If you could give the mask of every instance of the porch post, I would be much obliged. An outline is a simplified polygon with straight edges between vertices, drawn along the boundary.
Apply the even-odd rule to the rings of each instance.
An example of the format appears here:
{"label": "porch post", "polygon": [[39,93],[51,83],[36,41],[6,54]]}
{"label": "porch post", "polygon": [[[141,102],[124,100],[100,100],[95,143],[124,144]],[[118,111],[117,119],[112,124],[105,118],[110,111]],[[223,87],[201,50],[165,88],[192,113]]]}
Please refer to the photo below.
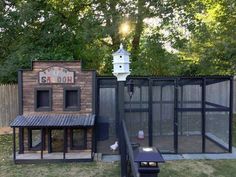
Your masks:
{"label": "porch post", "polygon": [[67,151],[67,128],[64,128],[64,143],[63,156],[63,160],[65,160],[66,156],[65,155],[67,154],[65,154]]}
{"label": "porch post", "polygon": [[16,147],[15,134],[15,127],[13,127],[13,160],[15,164],[16,156]]}
{"label": "porch post", "polygon": [[52,148],[51,144],[52,140],[51,135],[51,130],[52,129],[48,128],[48,153],[51,153],[52,152]]}
{"label": "porch post", "polygon": [[23,154],[24,152],[24,128],[20,127],[19,130],[19,154]]}
{"label": "porch post", "polygon": [[43,128],[41,128],[41,159],[43,159],[43,155],[44,143],[44,137]]}

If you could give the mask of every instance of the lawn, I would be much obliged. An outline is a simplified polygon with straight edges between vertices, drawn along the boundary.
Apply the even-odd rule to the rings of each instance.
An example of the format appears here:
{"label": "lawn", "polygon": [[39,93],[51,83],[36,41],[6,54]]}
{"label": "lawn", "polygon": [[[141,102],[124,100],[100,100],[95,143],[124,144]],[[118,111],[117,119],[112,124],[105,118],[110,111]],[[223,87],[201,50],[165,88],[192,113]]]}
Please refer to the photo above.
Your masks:
{"label": "lawn", "polygon": [[[119,177],[119,163],[105,163],[101,162],[79,163],[64,163],[42,164],[30,164],[14,165],[12,161],[12,146],[11,135],[0,135],[0,177],[40,177],[42,176],[47,177],[65,177],[63,176],[72,177]],[[159,177],[232,177],[236,176],[236,160],[191,160],[186,160],[182,161],[175,161],[167,162],[161,165],[161,172]],[[234,134],[233,138],[234,146],[236,146],[236,121],[234,121]]]}
{"label": "lawn", "polygon": [[119,177],[119,163],[104,163],[100,162],[76,163],[58,163],[48,164],[50,163],[44,164],[25,164],[17,165],[13,164],[12,157],[12,135],[0,135],[0,177],[57,177],[96,177]]}

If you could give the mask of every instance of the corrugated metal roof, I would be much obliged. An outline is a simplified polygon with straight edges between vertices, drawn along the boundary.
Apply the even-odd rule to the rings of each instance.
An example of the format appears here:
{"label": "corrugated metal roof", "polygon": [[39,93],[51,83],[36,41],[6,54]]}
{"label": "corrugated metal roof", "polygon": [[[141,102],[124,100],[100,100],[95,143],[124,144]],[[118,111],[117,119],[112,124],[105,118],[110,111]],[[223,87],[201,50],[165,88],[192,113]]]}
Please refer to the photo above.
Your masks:
{"label": "corrugated metal roof", "polygon": [[63,127],[82,126],[93,126],[95,121],[95,115],[86,115],[66,114],[43,114],[39,115],[33,114],[35,115],[25,115],[17,116],[12,122],[10,125],[12,127]]}

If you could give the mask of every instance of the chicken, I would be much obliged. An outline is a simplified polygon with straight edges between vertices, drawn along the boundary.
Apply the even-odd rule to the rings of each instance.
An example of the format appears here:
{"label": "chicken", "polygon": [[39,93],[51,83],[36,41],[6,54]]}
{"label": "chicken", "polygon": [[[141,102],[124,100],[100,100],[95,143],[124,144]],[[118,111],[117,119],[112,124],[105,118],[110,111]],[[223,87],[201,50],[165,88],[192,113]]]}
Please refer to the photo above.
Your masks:
{"label": "chicken", "polygon": [[116,140],[114,144],[110,146],[110,148],[112,151],[116,151],[118,147],[118,142]]}

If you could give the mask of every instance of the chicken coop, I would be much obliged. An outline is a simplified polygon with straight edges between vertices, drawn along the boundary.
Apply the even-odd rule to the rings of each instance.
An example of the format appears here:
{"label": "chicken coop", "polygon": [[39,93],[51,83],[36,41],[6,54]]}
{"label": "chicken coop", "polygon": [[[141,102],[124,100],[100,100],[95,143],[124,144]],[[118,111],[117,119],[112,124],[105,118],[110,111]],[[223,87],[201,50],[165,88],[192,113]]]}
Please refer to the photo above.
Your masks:
{"label": "chicken coop", "polygon": [[124,87],[120,87],[115,77],[98,76],[95,71],[83,70],[79,61],[33,61],[31,70],[19,70],[18,75],[19,114],[11,124],[13,131],[13,158],[16,163],[38,161],[92,161],[95,153],[108,154],[119,154],[119,150],[111,150],[111,146],[117,141],[119,146],[120,125],[119,125],[121,114],[127,128],[127,132],[131,143],[144,147],[148,146],[157,148],[162,153],[172,154],[183,153],[225,153],[232,152],[232,130],[233,108],[233,76],[172,77],[128,77],[126,81],[122,81]]}
{"label": "chicken coop", "polygon": [[[109,145],[114,143],[117,139],[117,133],[119,133],[118,121],[119,113],[123,111],[126,125],[131,143],[138,144],[141,146],[152,146],[156,147],[163,153],[226,153],[232,151],[232,134],[233,104],[233,77],[229,76],[213,76],[191,77],[128,77],[123,91],[124,95],[117,95],[118,88],[116,79],[112,77],[101,77],[97,76],[97,107],[96,112],[97,118],[96,127],[96,151],[105,154],[115,154],[109,150]],[[124,97],[122,109],[117,110],[118,97]],[[144,138],[139,138],[140,131],[144,134]]]}

